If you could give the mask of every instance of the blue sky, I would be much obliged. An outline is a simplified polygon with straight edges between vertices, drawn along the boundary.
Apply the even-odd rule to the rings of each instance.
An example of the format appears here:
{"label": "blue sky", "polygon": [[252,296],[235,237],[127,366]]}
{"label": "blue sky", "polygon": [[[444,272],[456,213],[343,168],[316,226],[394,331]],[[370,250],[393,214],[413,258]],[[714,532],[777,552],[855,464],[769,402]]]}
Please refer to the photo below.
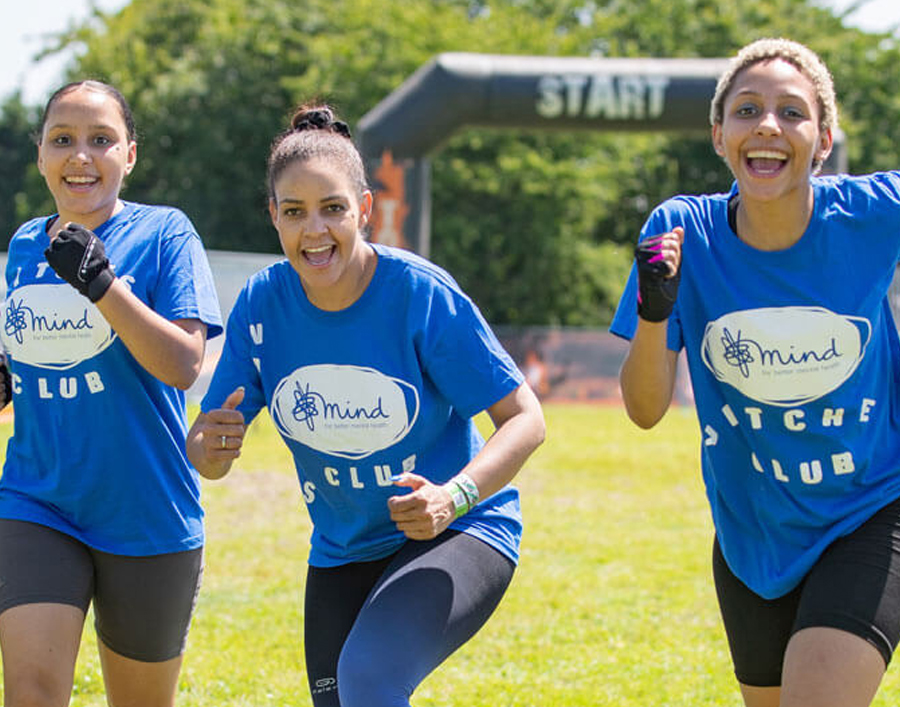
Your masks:
{"label": "blue sky", "polygon": [[[87,18],[91,4],[107,11],[115,11],[128,4],[128,0],[8,0],[9,8],[4,9],[4,17],[0,29],[0,98],[7,96],[18,87],[22,88],[24,101],[29,104],[42,103],[51,89],[59,83],[68,56],[51,57],[35,64],[32,57],[46,45],[46,36],[63,30],[72,22]],[[900,24],[900,2],[896,0],[871,0],[853,15],[853,23],[865,29],[876,30],[892,25]],[[853,0],[814,0],[820,5],[841,10],[850,5]]]}

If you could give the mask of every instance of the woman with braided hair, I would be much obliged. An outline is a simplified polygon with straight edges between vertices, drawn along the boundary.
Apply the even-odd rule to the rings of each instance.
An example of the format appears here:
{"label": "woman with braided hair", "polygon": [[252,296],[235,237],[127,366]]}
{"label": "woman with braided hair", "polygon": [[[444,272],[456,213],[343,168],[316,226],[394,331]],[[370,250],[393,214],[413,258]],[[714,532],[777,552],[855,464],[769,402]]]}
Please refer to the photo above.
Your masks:
{"label": "woman with braided hair", "polygon": [[[287,259],[256,274],[247,282],[229,317],[225,347],[198,417],[189,432],[188,455],[203,475],[219,479],[239,455],[246,426],[265,405],[294,458],[302,493],[313,523],[305,602],[305,651],[309,684],[315,707],[407,707],[415,686],[486,623],[508,587],[518,555],[521,521],[517,491],[508,484],[544,436],[543,416],[537,399],[474,305],[445,271],[409,252],[366,242],[363,234],[373,203],[360,156],[346,127],[327,106],[305,106],[295,114],[290,129],[275,140],[268,161],[269,211]],[[471,418],[486,410],[497,429],[485,444]]]}
{"label": "woman with braided hair", "polygon": [[887,296],[900,252],[900,173],[890,172],[856,176],[814,176],[830,152],[838,115],[831,76],[820,58],[805,46],[785,39],[760,39],[741,49],[719,80],[710,113],[713,147],[733,172],[735,183],[727,193],[674,197],[656,208],[645,224],[636,251],[636,263],[612,325],[613,332],[631,341],[620,379],[628,415],[642,428],[655,426],[671,403],[678,351],[685,349],[702,435],[702,470],[714,523],[713,574],[736,676],[747,707],[863,707],[871,702],[900,637],[900,343]]}

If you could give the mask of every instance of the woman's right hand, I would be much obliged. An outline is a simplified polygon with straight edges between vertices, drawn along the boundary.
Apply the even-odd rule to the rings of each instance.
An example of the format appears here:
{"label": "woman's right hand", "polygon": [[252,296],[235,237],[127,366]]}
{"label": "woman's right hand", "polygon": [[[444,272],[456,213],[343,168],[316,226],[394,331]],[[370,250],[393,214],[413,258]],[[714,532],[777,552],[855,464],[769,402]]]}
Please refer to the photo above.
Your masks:
{"label": "woman's right hand", "polygon": [[202,476],[212,479],[218,479],[228,473],[234,460],[240,456],[246,428],[243,413],[236,409],[244,397],[244,387],[239,387],[230,394],[221,407],[198,415],[189,432],[186,445],[188,458]]}
{"label": "woman's right hand", "polygon": [[677,353],[668,348],[666,321],[674,309],[680,281],[684,229],[679,226],[670,231],[644,240],[635,249],[638,279],[638,323],[620,372],[620,385],[626,410],[630,418],[642,428],[652,427],[662,418],[672,401],[677,372]]}
{"label": "woman's right hand", "polygon": [[672,231],[644,239],[635,247],[635,259],[637,264],[638,284],[638,314],[642,319],[652,322],[659,322],[668,319],[674,307],[680,280],[681,264],[681,248],[684,238],[684,229],[678,225]]}

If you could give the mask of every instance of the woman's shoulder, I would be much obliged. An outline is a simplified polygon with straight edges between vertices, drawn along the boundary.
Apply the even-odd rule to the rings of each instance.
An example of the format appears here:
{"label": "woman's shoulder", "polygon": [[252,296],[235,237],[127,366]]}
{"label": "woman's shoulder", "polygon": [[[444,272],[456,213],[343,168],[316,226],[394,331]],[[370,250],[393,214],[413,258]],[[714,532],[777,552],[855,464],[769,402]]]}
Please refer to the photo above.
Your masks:
{"label": "woman's shoulder", "polygon": [[46,216],[42,216],[33,218],[25,222],[18,227],[12,236],[11,243],[15,241],[20,241],[33,240],[39,237],[46,232],[46,225],[50,217]]}
{"label": "woman's shoulder", "polygon": [[813,183],[817,198],[825,202],[826,208],[846,211],[858,215],[867,211],[877,211],[884,208],[894,211],[900,206],[900,171],[885,171],[858,175],[842,174],[813,177]]}
{"label": "woman's shoulder", "polygon": [[286,280],[296,278],[296,273],[287,259],[282,259],[261,268],[256,271],[247,278],[242,289],[248,297],[257,297],[262,296],[281,288],[285,285]]}
{"label": "woman's shoulder", "polygon": [[649,216],[642,232],[645,236],[654,235],[681,225],[688,232],[709,235],[727,219],[728,200],[736,193],[735,185],[730,192],[703,194],[681,194],[670,197],[655,207]]}
{"label": "woman's shoulder", "polygon": [[37,258],[43,261],[43,252],[48,243],[47,225],[51,217],[41,216],[29,220],[19,226],[13,234],[7,247],[7,264],[22,258],[27,259]]}
{"label": "woman's shoulder", "polygon": [[677,194],[660,203],[654,210],[656,212],[686,214],[710,214],[714,209],[725,207],[729,199],[736,191],[734,184],[729,192],[697,194]]}
{"label": "woman's shoulder", "polygon": [[[285,259],[270,264],[260,268],[251,274],[237,287],[231,311],[233,316],[236,312],[243,312],[243,316],[264,316],[280,312],[284,306],[285,297],[290,297],[289,291],[291,284],[289,279],[292,272],[296,278],[295,272],[289,262]],[[231,269],[226,265],[225,270]]]}
{"label": "woman's shoulder", "polygon": [[136,224],[142,223],[151,226],[156,226],[162,236],[169,235],[196,234],[196,229],[188,216],[178,207],[167,205],[146,204],[135,202],[124,202],[124,208],[118,216],[125,222]]}
{"label": "woman's shoulder", "polygon": [[388,276],[393,284],[399,284],[412,289],[446,289],[460,294],[464,294],[460,286],[449,272],[440,266],[420,255],[402,248],[376,243],[371,243],[379,258],[378,267],[383,269],[382,274]]}

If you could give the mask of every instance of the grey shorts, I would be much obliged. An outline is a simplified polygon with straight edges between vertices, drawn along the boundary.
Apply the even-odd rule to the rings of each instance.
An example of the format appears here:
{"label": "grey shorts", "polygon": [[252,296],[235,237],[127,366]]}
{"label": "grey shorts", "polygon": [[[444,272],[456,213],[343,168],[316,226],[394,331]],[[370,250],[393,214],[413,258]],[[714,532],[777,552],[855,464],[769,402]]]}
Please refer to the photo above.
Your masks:
{"label": "grey shorts", "polygon": [[145,662],[161,662],[182,655],[201,580],[203,559],[203,548],[175,553],[137,557],[109,554],[94,549],[66,534],[42,525],[16,520],[0,519],[0,613],[18,605],[47,602],[75,606],[85,612],[93,601],[96,633],[105,646],[124,657]]}

